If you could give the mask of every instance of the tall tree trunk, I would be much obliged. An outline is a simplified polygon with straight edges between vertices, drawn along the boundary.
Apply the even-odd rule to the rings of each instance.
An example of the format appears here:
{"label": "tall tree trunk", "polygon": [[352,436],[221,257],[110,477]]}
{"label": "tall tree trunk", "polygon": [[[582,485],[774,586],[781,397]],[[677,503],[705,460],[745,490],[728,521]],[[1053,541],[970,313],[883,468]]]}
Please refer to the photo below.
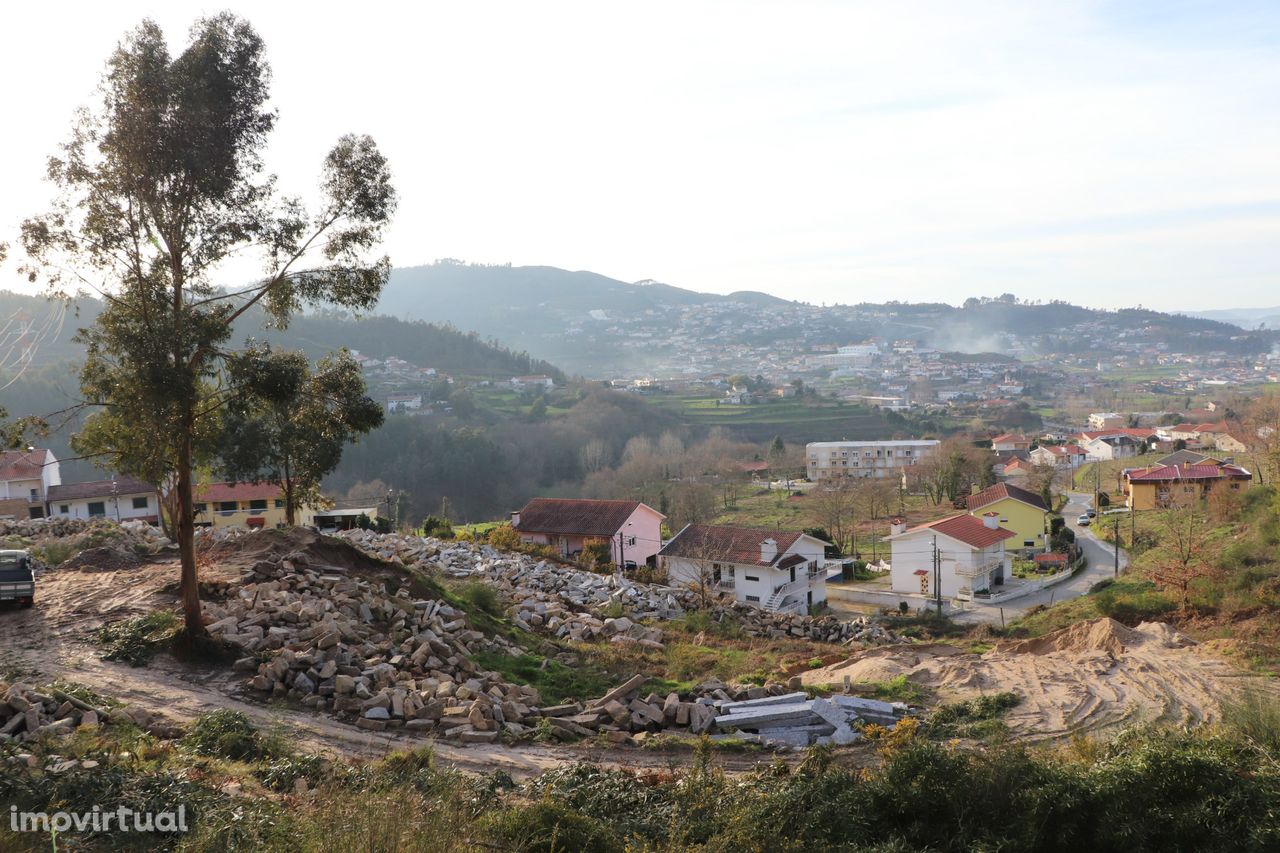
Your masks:
{"label": "tall tree trunk", "polygon": [[176,532],[181,564],[181,582],[180,586],[185,626],[188,637],[203,636],[206,632],[202,621],[194,543],[193,488],[191,468],[191,449],[189,441],[180,441],[176,483],[177,505]]}
{"label": "tall tree trunk", "polygon": [[284,481],[285,506],[286,518],[286,525],[291,528],[295,526],[295,502],[294,489],[290,479],[286,474]]}

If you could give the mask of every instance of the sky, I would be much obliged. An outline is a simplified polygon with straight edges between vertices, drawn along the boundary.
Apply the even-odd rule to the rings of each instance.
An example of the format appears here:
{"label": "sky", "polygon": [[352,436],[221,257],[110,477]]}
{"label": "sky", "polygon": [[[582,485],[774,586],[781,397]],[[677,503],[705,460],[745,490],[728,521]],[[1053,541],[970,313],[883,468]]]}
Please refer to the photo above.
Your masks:
{"label": "sky", "polygon": [[[719,293],[756,289],[814,303],[899,300],[952,302],[1004,293],[1109,308],[1133,306],[1186,310],[1279,305],[1280,297],[1280,3],[1178,0],[951,2],[601,2],[229,3],[115,1],[26,3],[7,8],[0,46],[6,120],[0,128],[0,241],[13,242],[21,218],[44,210],[52,190],[42,179],[45,159],[66,139],[75,107],[91,102],[104,61],[126,31],[148,16],[163,26],[177,54],[194,19],[226,8],[247,18],[263,36],[273,70],[272,102],[281,115],[266,160],[289,193],[309,194],[326,151],[343,132],[370,133],[390,160],[402,202],[384,245],[398,267],[452,258],[485,263],[544,264]],[[0,270],[0,288],[25,289],[13,256]],[[227,284],[244,280],[253,270],[227,267]]]}

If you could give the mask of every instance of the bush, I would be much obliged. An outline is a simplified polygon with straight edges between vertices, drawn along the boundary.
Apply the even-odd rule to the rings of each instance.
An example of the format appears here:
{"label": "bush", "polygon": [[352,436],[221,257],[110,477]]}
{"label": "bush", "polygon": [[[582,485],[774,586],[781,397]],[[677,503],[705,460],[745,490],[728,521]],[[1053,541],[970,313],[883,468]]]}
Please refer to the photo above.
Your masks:
{"label": "bush", "polygon": [[451,522],[447,519],[434,515],[428,515],[422,522],[422,535],[425,536],[441,538],[452,538],[453,533]]}
{"label": "bush", "polygon": [[177,615],[169,611],[155,611],[145,615],[105,625],[99,631],[99,641],[105,648],[104,659],[125,662],[132,666],[144,666],[163,647],[171,643],[179,632],[181,624]]}
{"label": "bush", "polygon": [[462,591],[462,597],[473,606],[483,612],[496,616],[501,614],[502,608],[498,595],[493,586],[481,581],[472,581],[465,586]]}
{"label": "bush", "polygon": [[276,738],[263,735],[244,713],[227,709],[220,709],[199,717],[189,733],[182,740],[183,746],[194,753],[228,760],[247,761],[267,759],[285,754],[284,750]]}
{"label": "bush", "polygon": [[626,847],[605,820],[588,817],[563,805],[545,799],[531,805],[502,812],[489,822],[489,830],[505,849],[527,853],[621,853]]}

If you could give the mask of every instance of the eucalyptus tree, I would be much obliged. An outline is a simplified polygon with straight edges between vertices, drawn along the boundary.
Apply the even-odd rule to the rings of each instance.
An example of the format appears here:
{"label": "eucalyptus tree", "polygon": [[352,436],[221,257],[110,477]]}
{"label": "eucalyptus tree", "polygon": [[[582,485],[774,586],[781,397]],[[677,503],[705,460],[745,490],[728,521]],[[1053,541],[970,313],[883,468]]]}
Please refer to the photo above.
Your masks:
{"label": "eucalyptus tree", "polygon": [[[42,276],[55,295],[88,286],[101,294],[106,309],[79,337],[88,351],[81,377],[82,394],[94,411],[72,443],[77,452],[98,457],[115,469],[172,487],[176,495],[175,533],[181,557],[181,589],[187,632],[202,634],[194,549],[193,467],[210,464],[217,449],[222,407],[228,397],[223,375],[235,320],[259,305],[274,324],[285,326],[293,313],[309,303],[367,310],[375,305],[391,268],[389,259],[375,253],[396,202],[387,162],[369,136],[343,135],[323,160],[316,203],[281,195],[262,158],[278,115],[267,105],[270,73],[261,38],[248,23],[227,13],[196,21],[183,52],[172,56],[159,26],[148,20],[127,35],[107,61],[97,103],[78,112],[68,143],[49,162],[47,175],[57,190],[51,211],[22,223],[22,239],[32,280]],[[221,289],[215,281],[231,255],[258,258],[262,276],[240,289]]]}
{"label": "eucalyptus tree", "polygon": [[384,417],[381,405],[367,396],[359,365],[344,351],[321,359],[313,370],[304,354],[253,347],[229,359],[227,372],[232,393],[224,409],[219,455],[220,470],[232,481],[268,482],[280,485],[288,525],[295,525],[299,507],[318,503],[322,478],[337,467],[345,445],[381,425]]}

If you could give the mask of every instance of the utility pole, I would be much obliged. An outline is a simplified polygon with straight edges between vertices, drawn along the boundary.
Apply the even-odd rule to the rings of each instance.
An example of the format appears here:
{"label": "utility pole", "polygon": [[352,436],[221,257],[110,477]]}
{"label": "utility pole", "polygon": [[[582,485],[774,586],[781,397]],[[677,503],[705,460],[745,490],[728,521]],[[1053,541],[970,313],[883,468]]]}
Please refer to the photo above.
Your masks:
{"label": "utility pole", "polygon": [[1119,553],[1120,549],[1119,528],[1119,519],[1117,515],[1114,521],[1114,541],[1113,545],[1114,555],[1114,576],[1118,578],[1119,566]]}
{"label": "utility pole", "polygon": [[942,600],[940,584],[940,553],[936,544],[936,534],[932,538],[934,581],[936,612],[940,618],[942,615]]}
{"label": "utility pole", "polygon": [[1095,484],[1093,508],[1095,511],[1099,509],[1100,493],[1100,460],[1095,460],[1093,464],[1093,469]]}

